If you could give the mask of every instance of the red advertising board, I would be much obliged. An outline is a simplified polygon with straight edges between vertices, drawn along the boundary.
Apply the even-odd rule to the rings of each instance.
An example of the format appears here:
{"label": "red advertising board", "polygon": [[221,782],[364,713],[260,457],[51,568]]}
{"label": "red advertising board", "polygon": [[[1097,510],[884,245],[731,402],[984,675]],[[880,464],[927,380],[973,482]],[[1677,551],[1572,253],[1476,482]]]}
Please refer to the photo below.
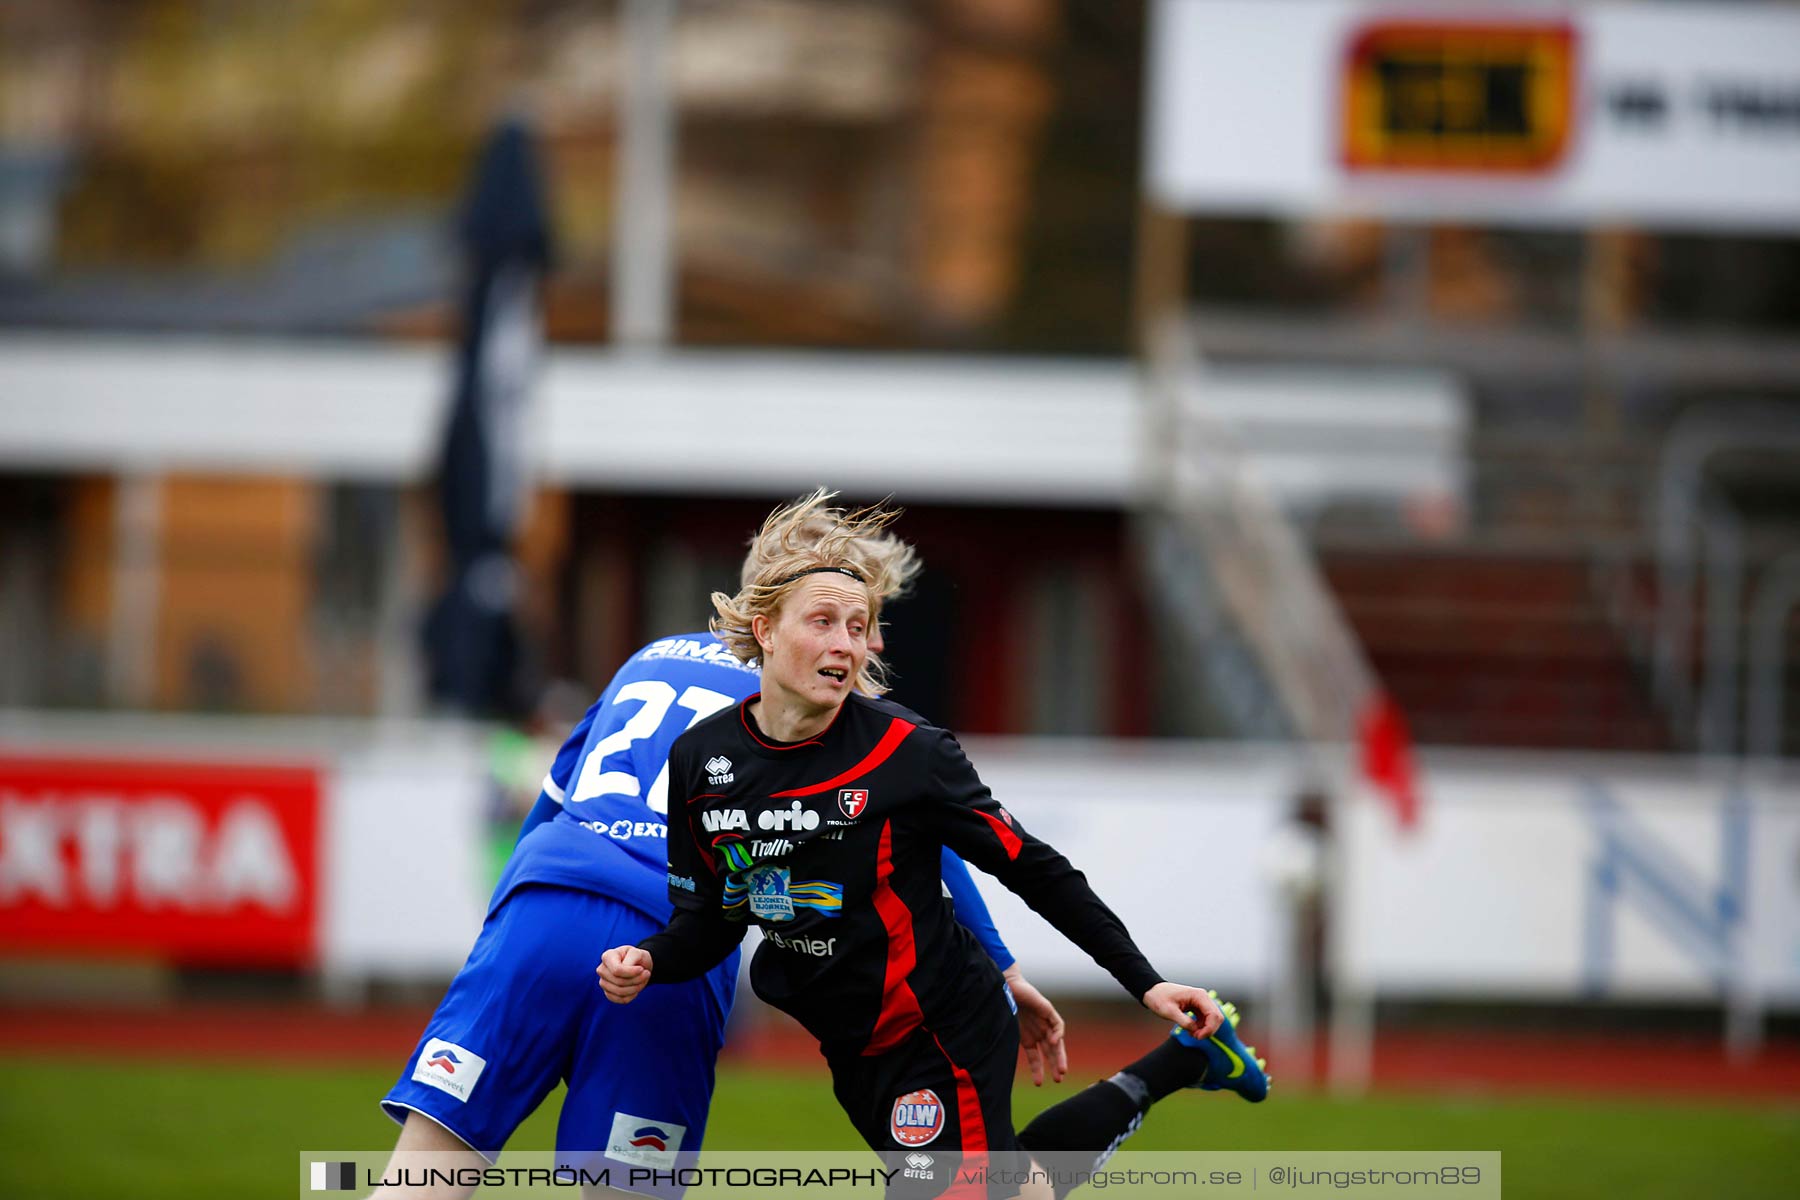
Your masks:
{"label": "red advertising board", "polygon": [[149,957],[198,966],[303,966],[315,959],[320,889],[320,791],[317,771],[307,767],[0,756],[0,953]]}

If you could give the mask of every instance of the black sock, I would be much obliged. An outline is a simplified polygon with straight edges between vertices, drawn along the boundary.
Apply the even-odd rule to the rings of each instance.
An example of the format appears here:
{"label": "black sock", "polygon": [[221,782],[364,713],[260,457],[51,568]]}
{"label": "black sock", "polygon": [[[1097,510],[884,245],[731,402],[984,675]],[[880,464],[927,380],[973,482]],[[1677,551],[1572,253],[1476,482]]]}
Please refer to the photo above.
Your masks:
{"label": "black sock", "polygon": [[1043,1112],[1018,1133],[1018,1141],[1051,1176],[1053,1193],[1060,1200],[1077,1185],[1078,1178],[1101,1167],[1124,1140],[1139,1128],[1149,1104],[1142,1082],[1132,1077],[1117,1075],[1091,1086],[1075,1096]]}
{"label": "black sock", "polygon": [[1119,1074],[1136,1078],[1147,1091],[1146,1107],[1198,1081],[1209,1064],[1204,1052],[1198,1047],[1183,1045],[1172,1037],[1167,1037],[1152,1051],[1123,1069]]}
{"label": "black sock", "polygon": [[1076,1095],[1040,1113],[1018,1135],[1019,1144],[1034,1152],[1105,1151],[1134,1129],[1149,1105],[1140,1087],[1128,1086],[1138,1081],[1119,1082],[1116,1077],[1092,1085]]}
{"label": "black sock", "polygon": [[1053,1172],[1053,1188],[1059,1200],[1075,1185],[1061,1183],[1058,1171],[1068,1169],[1072,1159],[1079,1158],[1082,1169],[1097,1169],[1141,1124],[1151,1104],[1196,1081],[1207,1065],[1204,1053],[1197,1048],[1182,1046],[1171,1038],[1123,1070],[1043,1112],[1018,1133],[1019,1144]]}

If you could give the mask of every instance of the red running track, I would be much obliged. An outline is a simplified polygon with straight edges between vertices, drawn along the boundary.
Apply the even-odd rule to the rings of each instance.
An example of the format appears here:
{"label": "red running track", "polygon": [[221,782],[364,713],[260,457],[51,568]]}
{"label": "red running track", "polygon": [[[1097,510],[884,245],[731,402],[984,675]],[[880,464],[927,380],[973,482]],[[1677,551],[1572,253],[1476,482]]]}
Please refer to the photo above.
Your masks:
{"label": "red running track", "polygon": [[[1668,1037],[1549,1034],[1535,1030],[1528,1035],[1386,1031],[1378,1039],[1373,1082],[1377,1090],[1595,1094],[1800,1102],[1800,1043],[1773,1042],[1751,1062],[1730,1063],[1717,1039],[1675,1045]],[[338,1011],[316,1006],[189,1006],[151,1009],[0,1008],[0,1049],[6,1052],[216,1062],[251,1063],[268,1060],[275,1046],[290,1063],[297,1052],[314,1065],[382,1065],[395,1068],[415,1044],[430,1013],[423,1009]],[[1077,1026],[1071,1033],[1071,1082],[1083,1083],[1118,1069],[1153,1045],[1157,1033],[1143,1022]],[[824,1068],[810,1037],[789,1021],[773,1018],[736,1030],[726,1057],[740,1063],[791,1069]],[[1282,1079],[1279,1060],[1270,1069]]]}

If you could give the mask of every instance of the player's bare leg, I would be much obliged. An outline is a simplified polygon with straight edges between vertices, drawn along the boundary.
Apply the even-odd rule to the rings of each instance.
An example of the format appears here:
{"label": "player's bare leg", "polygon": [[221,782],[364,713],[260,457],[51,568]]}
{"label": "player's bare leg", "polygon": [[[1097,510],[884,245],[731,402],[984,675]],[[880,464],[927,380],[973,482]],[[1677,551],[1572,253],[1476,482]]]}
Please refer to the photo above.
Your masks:
{"label": "player's bare leg", "polygon": [[[394,1151],[382,1175],[383,1179],[405,1179],[409,1171],[413,1179],[424,1179],[422,1172],[431,1168],[441,1171],[480,1170],[488,1165],[484,1159],[445,1127],[419,1112],[408,1112]],[[465,1200],[477,1190],[475,1184],[465,1187],[450,1182],[413,1184],[382,1184],[371,1195],[371,1200]]]}
{"label": "player's bare leg", "polygon": [[[455,1135],[432,1119],[418,1112],[409,1112],[382,1178],[401,1178],[404,1171],[411,1169],[414,1178],[423,1178],[419,1173],[431,1167],[446,1172],[464,1169],[480,1170],[490,1164]],[[377,1187],[369,1200],[465,1200],[475,1192],[476,1186],[464,1187],[449,1183],[413,1185],[402,1183]],[[638,1196],[613,1189],[582,1187],[583,1200],[643,1200]]]}
{"label": "player's bare leg", "polygon": [[1045,1170],[1036,1159],[1032,1158],[1030,1162],[1031,1179],[1022,1186],[1017,1194],[1017,1200],[1055,1200],[1055,1191]]}

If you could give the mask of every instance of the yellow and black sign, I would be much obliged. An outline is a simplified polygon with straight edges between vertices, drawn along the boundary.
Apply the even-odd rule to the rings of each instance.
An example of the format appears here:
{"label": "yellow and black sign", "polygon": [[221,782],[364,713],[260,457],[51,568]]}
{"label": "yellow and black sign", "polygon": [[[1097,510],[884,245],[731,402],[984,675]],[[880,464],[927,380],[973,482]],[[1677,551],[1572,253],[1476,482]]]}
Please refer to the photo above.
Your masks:
{"label": "yellow and black sign", "polygon": [[1571,140],[1576,82],[1574,29],[1561,23],[1472,24],[1384,21],[1362,26],[1350,40],[1342,84],[1343,162],[1351,170],[1419,170],[1510,174],[1547,172],[1561,161]]}

